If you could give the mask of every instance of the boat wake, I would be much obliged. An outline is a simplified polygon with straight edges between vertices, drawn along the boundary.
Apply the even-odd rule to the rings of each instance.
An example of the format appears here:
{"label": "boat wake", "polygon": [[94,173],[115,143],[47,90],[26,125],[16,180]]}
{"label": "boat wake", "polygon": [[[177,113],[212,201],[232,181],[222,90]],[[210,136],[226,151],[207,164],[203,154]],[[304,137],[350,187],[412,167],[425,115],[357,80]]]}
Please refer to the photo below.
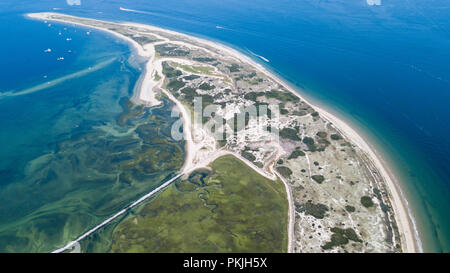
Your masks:
{"label": "boat wake", "polygon": [[123,11],[130,12],[145,14],[152,15],[159,15],[159,14],[152,12],[137,10],[124,8],[122,7],[118,8]]}
{"label": "boat wake", "polygon": [[18,91],[13,91],[15,90],[4,92],[0,92],[0,98],[21,96],[37,92],[57,85],[67,80],[83,76],[92,72],[96,71],[105,67],[117,59],[114,57],[99,63],[92,67],[87,68],[71,74],[63,76],[54,80],[50,81],[37,85],[33,87]]}
{"label": "boat wake", "polygon": [[271,61],[266,58],[251,51],[252,50],[247,49],[249,53],[253,54],[252,55],[257,57],[261,59],[266,62],[270,62]]}

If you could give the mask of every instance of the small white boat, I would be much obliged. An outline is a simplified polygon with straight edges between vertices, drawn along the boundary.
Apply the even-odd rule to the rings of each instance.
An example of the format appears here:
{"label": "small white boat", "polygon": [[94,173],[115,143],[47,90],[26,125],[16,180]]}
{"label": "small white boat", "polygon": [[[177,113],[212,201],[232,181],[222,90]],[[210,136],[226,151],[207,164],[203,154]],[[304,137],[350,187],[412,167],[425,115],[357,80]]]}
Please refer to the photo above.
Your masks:
{"label": "small white boat", "polygon": [[60,61],[64,60],[64,57],[61,57],[57,58],[58,61]]}
{"label": "small white boat", "polygon": [[52,51],[49,47],[48,49],[44,50],[44,52],[48,53]]}

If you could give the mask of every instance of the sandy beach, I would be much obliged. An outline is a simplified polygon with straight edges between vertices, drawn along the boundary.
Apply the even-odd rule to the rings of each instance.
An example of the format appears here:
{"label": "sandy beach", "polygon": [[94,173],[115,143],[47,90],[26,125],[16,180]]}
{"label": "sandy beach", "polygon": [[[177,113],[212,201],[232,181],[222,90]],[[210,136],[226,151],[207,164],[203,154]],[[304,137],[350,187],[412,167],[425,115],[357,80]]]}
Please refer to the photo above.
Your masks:
{"label": "sandy beach", "polygon": [[355,144],[363,151],[367,153],[370,158],[375,164],[377,168],[381,173],[389,189],[394,208],[396,220],[402,235],[402,240],[404,244],[404,252],[421,252],[421,243],[417,233],[412,217],[405,201],[405,198],[401,192],[395,178],[391,172],[389,172],[387,167],[369,144],[353,129],[346,123],[339,118],[323,109],[318,107],[302,97],[296,89],[277,76],[270,72],[261,65],[250,58],[233,49],[215,42],[209,41],[156,27],[133,23],[125,23],[125,24],[143,27],[151,29],[184,36],[188,38],[221,50],[241,61],[246,62],[256,67],[262,72],[284,86],[290,91],[301,99],[309,104],[319,112],[321,116],[329,120],[345,136]]}
{"label": "sandy beach", "polygon": [[[260,64],[236,50],[218,43],[190,36],[180,33],[152,26],[133,23],[122,23],[123,25],[132,26],[137,26],[148,29],[182,36],[197,43],[206,45],[219,50],[233,57],[242,62],[245,62],[256,67],[259,71],[263,73],[286,88],[301,99],[311,105],[324,118],[330,122],[348,139],[359,147],[370,159],[380,172],[389,190],[390,198],[393,205],[396,220],[402,239],[402,248],[404,252],[418,252],[422,251],[421,243],[415,225],[414,220],[397,180],[387,165],[373,147],[366,142],[359,134],[340,118],[323,109],[309,102],[299,94],[302,90],[292,86],[280,78],[269,71]],[[149,47],[143,47],[131,39],[115,32],[99,27],[95,28],[104,31],[105,31],[129,42],[135,47],[139,55],[149,59],[146,68],[145,74],[138,90],[138,99],[148,102],[147,106],[153,106],[159,103],[156,99],[152,90],[156,87],[161,87],[163,81],[154,81],[153,76],[154,71],[161,71],[159,67],[154,67],[153,63],[155,54]],[[161,88],[164,93],[178,106],[184,120],[186,145],[186,162],[181,173],[185,173],[198,167],[198,164],[192,164],[192,155],[195,145],[192,140],[191,129],[191,120],[184,106],[171,94]],[[286,181],[282,180],[285,185],[288,196],[290,209],[289,214],[289,252],[292,252],[293,214],[293,205],[289,187]],[[49,13],[42,13],[40,14],[27,14],[31,18],[45,20],[54,20],[46,17]],[[196,46],[188,43],[179,42],[188,47]],[[78,23],[77,24],[90,28],[94,27]],[[252,164],[243,160],[248,165],[255,169]],[[63,20],[55,20],[62,22],[69,23]],[[220,152],[214,156],[221,156]],[[242,160],[240,156],[232,154],[236,156]]]}
{"label": "sandy beach", "polygon": [[[183,35],[189,38],[216,48],[223,51],[239,60],[246,62],[256,67],[262,72],[284,86],[290,91],[301,99],[309,104],[325,118],[329,120],[340,132],[355,144],[363,151],[367,153],[378,169],[381,173],[390,191],[394,208],[396,220],[403,237],[404,247],[405,252],[421,252],[421,244],[411,215],[405,202],[405,198],[401,192],[395,178],[391,172],[389,172],[387,167],[369,144],[352,128],[346,123],[339,118],[323,109],[318,107],[302,97],[296,89],[266,69],[260,64],[239,52],[233,49],[217,43],[194,37]],[[149,27],[152,29],[182,35],[182,34],[154,27]]]}

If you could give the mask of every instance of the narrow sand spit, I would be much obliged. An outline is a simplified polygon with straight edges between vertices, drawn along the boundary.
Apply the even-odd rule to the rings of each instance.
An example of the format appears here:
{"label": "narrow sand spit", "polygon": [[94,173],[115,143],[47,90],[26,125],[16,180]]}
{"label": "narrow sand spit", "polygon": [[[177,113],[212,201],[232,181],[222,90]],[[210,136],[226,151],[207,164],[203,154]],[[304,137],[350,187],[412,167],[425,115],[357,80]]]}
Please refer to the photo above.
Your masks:
{"label": "narrow sand spit", "polygon": [[[124,23],[121,25],[139,27],[185,37],[197,43],[206,45],[215,48],[239,61],[247,63],[253,66],[270,78],[282,85],[295,95],[312,106],[323,117],[332,123],[341,133],[355,144],[364,152],[365,152],[380,172],[383,177],[389,190],[395,213],[395,217],[402,237],[403,247],[404,252],[418,252],[422,251],[421,244],[415,224],[404,197],[395,178],[386,165],[371,146],[353,129],[347,124],[337,117],[326,111],[310,103],[306,100],[290,85],[248,57],[233,49],[225,46],[218,43],[198,38],[156,27],[147,25],[132,23]],[[42,20],[50,20],[73,24],[77,24],[90,28],[94,28],[105,31],[129,42],[136,48],[138,55],[149,58],[146,68],[145,74],[139,90],[139,99],[148,102],[147,105],[151,106],[159,104],[154,95],[153,88],[162,86],[162,81],[153,81],[153,74],[155,70],[161,72],[161,60],[154,62],[154,51],[149,46],[143,47],[133,40],[127,37],[110,30],[99,27],[94,27],[80,23],[69,22],[62,20],[48,18],[49,15],[64,15],[53,13],[40,13],[38,14],[28,14],[29,17]],[[210,162],[214,159],[225,154],[231,154],[240,159],[259,173],[273,180],[277,174],[280,177],[276,172],[271,175],[264,172],[254,167],[251,163],[234,153],[222,151],[216,151],[204,161],[194,164],[192,162],[192,152],[195,144],[192,140],[191,128],[191,120],[185,107],[169,92],[161,88],[170,99],[175,102],[181,113],[184,120],[184,131],[186,143],[186,162],[178,177]],[[281,179],[285,185],[289,203],[289,252],[292,252],[293,228],[294,223],[293,218],[293,203],[289,185],[282,179]],[[130,206],[134,206],[143,201],[159,190],[160,190],[174,180],[165,183]],[[199,45],[194,45],[184,42],[176,42],[190,48],[199,48]],[[102,226],[124,212],[124,209],[100,225]],[[80,240],[94,231],[91,230],[79,238]]]}
{"label": "narrow sand spit", "polygon": [[[339,118],[324,110],[310,103],[304,98],[292,87],[284,81],[264,68],[261,64],[257,63],[248,57],[233,49],[215,42],[209,41],[156,27],[133,23],[125,23],[126,25],[143,27],[151,30],[155,30],[172,34],[184,36],[201,44],[205,44],[214,48],[218,49],[239,60],[247,63],[255,67],[267,76],[273,79],[304,101],[309,104],[320,113],[320,115],[330,121],[345,136],[357,145],[363,151],[367,153],[369,157],[380,171],[391,193],[396,220],[402,235],[403,235],[404,247],[404,252],[416,252],[421,251],[421,247],[420,240],[417,235],[413,220],[405,203],[405,199],[397,185],[396,180],[392,173],[387,171],[388,168],[385,166],[371,147],[357,132]],[[182,42],[177,42],[191,48],[192,45]],[[197,48],[198,46],[193,46]]]}

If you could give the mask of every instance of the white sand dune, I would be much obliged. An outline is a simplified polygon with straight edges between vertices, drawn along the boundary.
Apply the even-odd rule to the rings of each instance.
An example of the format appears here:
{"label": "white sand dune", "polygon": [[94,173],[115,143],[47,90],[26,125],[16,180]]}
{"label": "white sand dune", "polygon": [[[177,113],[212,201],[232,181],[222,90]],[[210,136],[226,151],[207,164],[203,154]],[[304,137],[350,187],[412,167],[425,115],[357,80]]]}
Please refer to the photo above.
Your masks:
{"label": "white sand dune", "polygon": [[[284,86],[294,94],[309,104],[319,112],[321,116],[330,121],[341,133],[355,144],[368,155],[371,160],[380,171],[392,196],[392,201],[399,230],[403,237],[404,244],[403,248],[404,252],[421,252],[422,250],[420,239],[411,213],[408,207],[407,202],[402,193],[395,178],[379,155],[376,152],[357,132],[346,123],[334,115],[327,111],[314,105],[303,98],[295,88],[263,67],[261,64],[257,63],[250,58],[231,48],[218,43],[198,38],[156,27],[142,24],[130,23],[123,23],[123,25],[144,27],[149,30],[154,30],[162,32],[186,37],[191,40],[197,43],[209,46],[219,50],[223,53],[253,66],[270,78]],[[192,141],[192,136],[185,136],[187,144],[186,150],[187,156],[186,163],[178,177],[185,173],[188,173],[202,164],[191,164],[192,152],[195,151],[195,145]],[[141,46],[131,39],[107,29],[97,28],[115,35],[130,42],[137,50],[139,55],[149,57],[151,63],[153,52]],[[168,97],[175,102],[181,111],[184,121],[184,134],[190,134],[192,128],[185,107],[168,92],[167,93]],[[127,209],[124,209],[95,228],[60,250],[58,251],[66,250],[76,242],[80,240],[125,212]],[[147,82],[141,84],[139,97],[142,99],[146,98],[152,101],[151,105],[155,103],[153,94],[140,94],[143,92],[150,92],[149,87],[154,85]],[[155,193],[168,185],[174,179],[171,179],[159,187],[132,204],[134,206],[148,198]],[[159,67],[148,66],[145,77],[146,81],[151,81],[155,69],[160,71],[161,69],[158,64],[161,60],[155,64]],[[53,13],[41,13],[39,14],[31,14],[30,17],[42,20],[55,20],[47,16]],[[217,151],[202,163],[208,162],[227,152]],[[292,242],[292,217],[290,214],[289,241]],[[199,46],[188,43],[182,42],[176,42],[190,48],[196,48]],[[255,169],[253,165],[243,160],[246,164]],[[292,206],[292,200],[290,200],[290,206]],[[239,158],[241,156],[233,154]],[[65,21],[58,19],[57,21]]]}

